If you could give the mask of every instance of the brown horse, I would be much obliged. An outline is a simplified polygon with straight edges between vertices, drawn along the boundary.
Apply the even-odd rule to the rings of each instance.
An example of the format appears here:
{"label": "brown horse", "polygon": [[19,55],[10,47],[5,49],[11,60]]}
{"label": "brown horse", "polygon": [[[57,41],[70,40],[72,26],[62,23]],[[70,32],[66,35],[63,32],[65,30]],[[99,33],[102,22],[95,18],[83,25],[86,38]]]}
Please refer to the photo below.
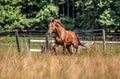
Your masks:
{"label": "brown horse", "polygon": [[54,50],[56,55],[57,55],[56,48],[60,45],[64,46],[63,47],[63,54],[66,54],[66,47],[70,53],[71,55],[72,53],[70,49],[70,46],[73,45],[73,46],[76,50],[75,53],[79,52],[78,51],[78,47],[79,45],[83,46],[85,45],[81,44],[78,38],[76,33],[71,31],[67,31],[63,26],[60,21],[61,20],[56,19],[54,20],[50,20],[48,27],[49,27],[47,34],[51,34],[54,30],[56,32],[55,41],[55,45],[53,47]]}

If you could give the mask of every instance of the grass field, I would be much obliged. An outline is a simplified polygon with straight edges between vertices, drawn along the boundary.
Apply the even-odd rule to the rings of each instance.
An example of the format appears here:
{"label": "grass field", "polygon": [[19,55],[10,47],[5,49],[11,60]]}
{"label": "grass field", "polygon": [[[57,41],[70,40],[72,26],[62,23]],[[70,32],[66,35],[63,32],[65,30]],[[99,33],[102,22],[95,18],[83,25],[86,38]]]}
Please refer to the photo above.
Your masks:
{"label": "grass field", "polygon": [[[86,50],[81,50],[79,53],[79,55],[62,55],[60,52],[60,54],[56,56],[51,54],[51,51],[50,51],[46,53],[28,53],[28,52],[24,50],[21,53],[17,52],[16,45],[8,45],[6,46],[0,45],[0,79],[120,79],[120,45],[118,44],[107,44],[107,48],[105,52],[104,50],[103,52],[102,47],[100,44],[98,49],[93,48],[89,50],[86,53]],[[12,41],[8,41],[9,43],[13,43],[14,41],[13,39]],[[8,38],[4,40],[4,43],[8,43],[6,42]],[[1,43],[3,43],[3,40],[0,40]]]}

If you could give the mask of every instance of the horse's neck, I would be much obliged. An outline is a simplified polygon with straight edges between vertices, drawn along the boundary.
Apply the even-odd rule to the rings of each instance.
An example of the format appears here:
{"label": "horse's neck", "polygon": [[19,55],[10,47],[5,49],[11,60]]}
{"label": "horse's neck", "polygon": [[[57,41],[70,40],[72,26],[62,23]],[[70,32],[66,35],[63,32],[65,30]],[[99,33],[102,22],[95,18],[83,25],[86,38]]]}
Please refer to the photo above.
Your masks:
{"label": "horse's neck", "polygon": [[65,36],[65,32],[66,30],[62,27],[60,27],[56,29],[57,36],[63,40]]}

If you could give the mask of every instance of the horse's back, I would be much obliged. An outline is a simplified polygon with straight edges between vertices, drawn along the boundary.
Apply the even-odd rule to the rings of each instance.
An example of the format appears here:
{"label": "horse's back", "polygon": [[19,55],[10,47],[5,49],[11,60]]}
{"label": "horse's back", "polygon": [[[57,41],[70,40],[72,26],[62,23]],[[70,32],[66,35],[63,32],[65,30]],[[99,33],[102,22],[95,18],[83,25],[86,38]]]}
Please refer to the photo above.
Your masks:
{"label": "horse's back", "polygon": [[66,36],[65,34],[66,41],[72,42],[77,41],[78,41],[77,38],[76,33],[71,31],[67,31]]}

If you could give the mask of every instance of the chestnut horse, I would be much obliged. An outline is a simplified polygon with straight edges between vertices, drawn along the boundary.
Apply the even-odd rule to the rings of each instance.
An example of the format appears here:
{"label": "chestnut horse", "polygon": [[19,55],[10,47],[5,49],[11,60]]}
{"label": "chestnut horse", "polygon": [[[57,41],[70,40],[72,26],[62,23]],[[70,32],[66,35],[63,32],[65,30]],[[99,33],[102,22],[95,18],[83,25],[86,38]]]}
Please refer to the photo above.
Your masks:
{"label": "chestnut horse", "polygon": [[51,34],[54,30],[56,32],[55,41],[55,45],[53,47],[55,53],[57,56],[57,54],[56,50],[59,45],[62,45],[63,47],[63,54],[66,54],[66,47],[71,55],[72,54],[72,50],[71,52],[70,47],[72,44],[75,49],[75,53],[79,52],[78,51],[78,47],[79,45],[83,46],[85,45],[81,44],[78,38],[76,33],[71,31],[67,31],[63,26],[60,21],[61,20],[56,19],[54,20],[50,20],[48,27],[49,27],[47,34]]}

